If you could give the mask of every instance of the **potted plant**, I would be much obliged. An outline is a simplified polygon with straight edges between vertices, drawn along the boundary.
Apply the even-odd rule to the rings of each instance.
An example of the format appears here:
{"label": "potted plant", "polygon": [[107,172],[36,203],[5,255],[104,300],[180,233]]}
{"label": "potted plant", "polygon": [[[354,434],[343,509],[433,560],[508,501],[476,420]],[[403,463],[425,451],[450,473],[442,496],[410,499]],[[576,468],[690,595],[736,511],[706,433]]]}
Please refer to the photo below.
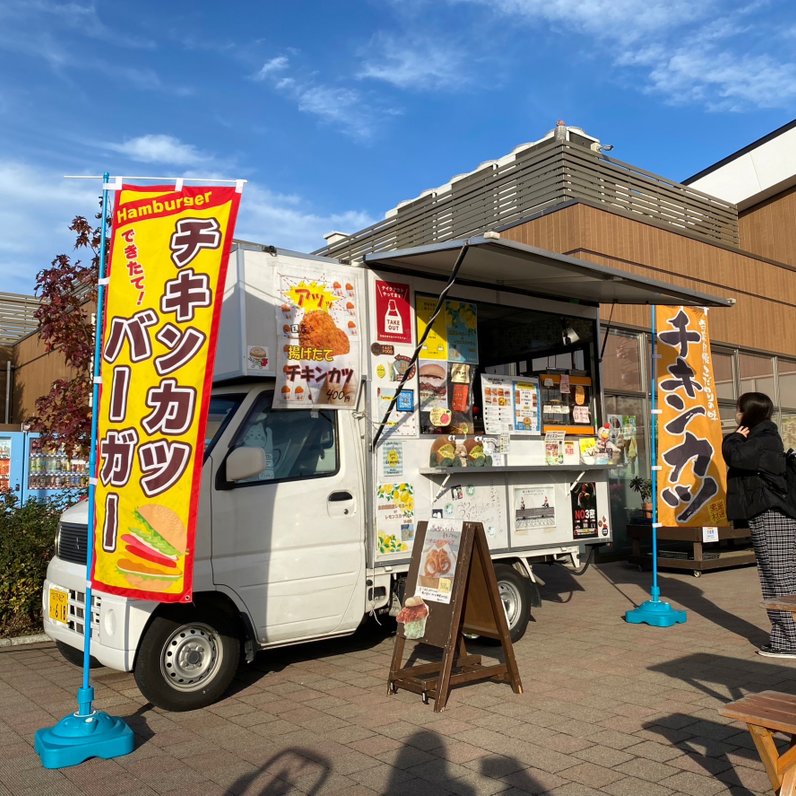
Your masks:
{"label": "potted plant", "polygon": [[641,499],[644,515],[651,518],[652,514],[652,504],[651,500],[652,494],[652,482],[650,478],[639,476],[635,476],[629,483],[629,487],[638,493]]}

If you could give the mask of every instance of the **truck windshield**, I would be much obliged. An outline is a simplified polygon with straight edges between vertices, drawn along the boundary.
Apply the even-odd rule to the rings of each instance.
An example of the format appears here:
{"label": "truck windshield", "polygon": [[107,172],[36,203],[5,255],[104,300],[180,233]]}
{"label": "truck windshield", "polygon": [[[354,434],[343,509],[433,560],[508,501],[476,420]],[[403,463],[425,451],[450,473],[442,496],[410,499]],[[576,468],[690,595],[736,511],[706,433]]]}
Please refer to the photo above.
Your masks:
{"label": "truck windshield", "polygon": [[220,435],[242,401],[244,396],[240,394],[213,395],[210,401],[208,418],[205,435],[204,458],[206,459]]}

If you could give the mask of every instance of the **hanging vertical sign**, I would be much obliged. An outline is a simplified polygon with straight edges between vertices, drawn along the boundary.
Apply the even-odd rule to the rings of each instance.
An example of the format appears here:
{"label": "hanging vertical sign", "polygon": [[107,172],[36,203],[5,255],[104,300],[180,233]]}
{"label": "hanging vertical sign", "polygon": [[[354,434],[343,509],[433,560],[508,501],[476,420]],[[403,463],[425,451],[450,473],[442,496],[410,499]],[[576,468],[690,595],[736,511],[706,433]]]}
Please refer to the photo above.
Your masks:
{"label": "hanging vertical sign", "polygon": [[376,313],[377,322],[376,337],[378,341],[397,343],[412,343],[411,307],[409,299],[411,287],[407,284],[376,280],[375,285]]}
{"label": "hanging vertical sign", "polygon": [[118,192],[113,213],[110,262],[101,365],[101,393],[99,402],[95,545],[91,584],[110,593],[164,602],[191,601],[195,526],[203,458],[202,454],[224,280],[240,197],[240,187],[125,186]]}
{"label": "hanging vertical sign", "polygon": [[714,526],[726,524],[726,470],[721,454],[722,432],[712,365],[706,308],[657,306],[656,312],[657,347],[659,355],[656,374],[657,394],[660,413],[658,420],[658,521],[665,526]]}
{"label": "hanging vertical sign", "polygon": [[362,279],[355,269],[330,265],[322,271],[309,273],[301,267],[285,268],[277,274],[279,297],[276,310],[278,340],[277,357],[277,379],[274,408],[343,408],[353,410],[361,377],[361,334],[359,318],[359,305],[362,292]]}

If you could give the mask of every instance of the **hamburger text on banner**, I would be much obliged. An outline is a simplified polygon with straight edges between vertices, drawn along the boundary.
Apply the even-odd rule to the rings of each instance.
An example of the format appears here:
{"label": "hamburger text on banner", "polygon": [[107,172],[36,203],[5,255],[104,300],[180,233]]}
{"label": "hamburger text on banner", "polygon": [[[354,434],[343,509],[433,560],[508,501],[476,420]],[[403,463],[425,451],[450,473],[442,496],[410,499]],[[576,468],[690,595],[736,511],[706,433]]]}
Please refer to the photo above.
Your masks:
{"label": "hamburger text on banner", "polygon": [[657,306],[656,311],[658,404],[661,410],[658,421],[658,463],[660,467],[657,483],[658,499],[658,521],[665,526],[716,526],[726,524],[726,472],[721,453],[722,436],[718,402],[714,380],[707,320],[707,310],[699,308]]}
{"label": "hamburger text on banner", "polygon": [[113,214],[109,280],[102,347],[101,375],[102,383],[98,414],[96,512],[92,584],[105,592],[165,602],[191,601],[195,526],[203,457],[203,446],[223,285],[240,196],[234,187],[186,187],[176,192],[171,186],[125,186],[118,192]]}

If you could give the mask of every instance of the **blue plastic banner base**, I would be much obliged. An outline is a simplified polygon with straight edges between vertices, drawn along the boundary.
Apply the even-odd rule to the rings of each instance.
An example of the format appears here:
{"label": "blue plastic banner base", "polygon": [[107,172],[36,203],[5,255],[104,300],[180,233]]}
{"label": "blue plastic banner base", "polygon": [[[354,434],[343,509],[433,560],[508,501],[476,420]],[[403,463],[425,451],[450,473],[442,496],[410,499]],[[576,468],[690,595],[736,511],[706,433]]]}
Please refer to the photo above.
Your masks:
{"label": "blue plastic banner base", "polygon": [[687,619],[686,611],[673,609],[669,603],[649,599],[637,608],[626,612],[625,618],[628,623],[638,624],[643,623],[659,627],[669,627],[678,623],[685,623]]}
{"label": "blue plastic banner base", "polygon": [[75,766],[92,757],[109,759],[125,755],[134,750],[134,735],[130,727],[122,720],[102,712],[93,712],[87,715],[72,714],[64,718],[53,727],[36,730],[34,747],[39,756],[44,767],[51,769]]}

